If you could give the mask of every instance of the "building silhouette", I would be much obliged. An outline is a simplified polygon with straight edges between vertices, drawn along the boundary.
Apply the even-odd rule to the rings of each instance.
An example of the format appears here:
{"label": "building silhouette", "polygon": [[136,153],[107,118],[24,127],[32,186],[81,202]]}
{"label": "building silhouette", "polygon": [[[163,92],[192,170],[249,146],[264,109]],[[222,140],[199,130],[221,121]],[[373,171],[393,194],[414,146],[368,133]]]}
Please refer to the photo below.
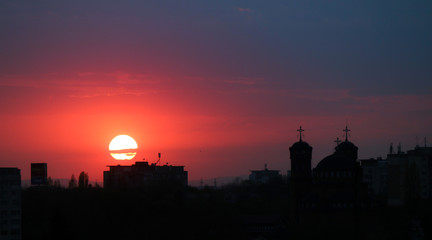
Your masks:
{"label": "building silhouette", "polygon": [[401,151],[399,146],[397,153],[389,154],[387,155],[388,169],[388,204],[395,206],[410,204],[414,204],[421,199],[432,199],[432,147],[423,146],[425,147],[416,146],[413,150],[408,150],[406,153]]}
{"label": "building silhouette", "polygon": [[364,183],[367,184],[368,190],[368,196],[376,202],[384,205],[387,201],[388,187],[388,163],[387,159],[377,158],[371,158],[369,159],[364,159],[360,160],[361,164],[362,172],[362,178]]}
{"label": "building silhouette", "polygon": [[119,165],[113,166],[108,166],[110,171],[104,171],[104,188],[110,188],[114,189],[123,188],[137,188],[154,184],[174,184],[183,186],[187,186],[188,182],[188,172],[184,170],[184,166],[179,166],[150,164],[145,161],[140,161],[130,166],[123,166]]}
{"label": "building silhouette", "polygon": [[321,230],[337,232],[343,235],[348,232],[355,234],[358,230],[359,213],[361,208],[368,206],[367,187],[362,181],[362,171],[357,157],[358,147],[348,140],[348,127],[344,128],[345,136],[345,141],[342,142],[337,139],[337,145],[333,153],[320,161],[314,169],[311,169],[312,146],[302,140],[302,132],[304,131],[300,126],[300,139],[290,148],[291,170],[291,176],[290,180],[292,188],[292,222],[300,229],[305,226],[314,225],[318,225],[324,229]]}
{"label": "building silhouette", "polygon": [[375,201],[393,206],[401,206],[409,204],[415,204],[419,200],[432,199],[432,147],[423,147],[417,146],[413,149],[402,153],[400,143],[397,152],[394,152],[392,145],[386,159],[379,158],[373,159],[374,158],[361,160],[361,165],[363,173],[363,182],[368,185],[369,196]]}
{"label": "building silhouette", "polygon": [[290,152],[291,166],[291,181],[293,181],[297,184],[310,184],[312,177],[311,170],[312,148],[308,143],[302,140],[302,132],[304,131],[301,126],[298,130],[300,134],[299,141],[295,143],[289,148]]}
{"label": "building silhouette", "polygon": [[312,181],[311,158],[312,160],[312,147],[308,143],[303,141],[302,137],[304,129],[300,125],[300,128],[296,131],[299,131],[299,141],[293,144],[289,149],[290,153],[291,167],[291,173],[290,180],[292,187],[292,191],[291,208],[293,212],[291,216],[294,222],[298,222],[300,215],[299,213],[302,202],[307,195],[310,194],[310,189]]}
{"label": "building silhouette", "polygon": [[5,240],[20,240],[22,235],[21,230],[21,178],[20,169],[16,168],[0,168],[0,239]]}
{"label": "building silhouette", "polygon": [[347,126],[344,130],[346,134],[345,141],[338,143],[333,154],[329,155],[319,162],[313,171],[314,192],[319,194],[317,206],[316,207],[330,211],[337,209],[352,209],[359,208],[361,204],[363,204],[367,195],[367,190],[366,185],[362,183],[362,173],[359,160],[357,162],[358,152],[358,147],[348,140],[348,130]]}
{"label": "building silhouette", "polygon": [[264,170],[252,170],[250,176],[249,174],[249,179],[252,183],[259,184],[266,184],[277,181],[282,179],[282,177],[279,172],[281,171],[277,170],[270,170],[267,168],[267,164],[265,164]]}
{"label": "building silhouette", "polygon": [[31,163],[31,184],[34,185],[46,185],[48,184],[47,171],[47,163]]}

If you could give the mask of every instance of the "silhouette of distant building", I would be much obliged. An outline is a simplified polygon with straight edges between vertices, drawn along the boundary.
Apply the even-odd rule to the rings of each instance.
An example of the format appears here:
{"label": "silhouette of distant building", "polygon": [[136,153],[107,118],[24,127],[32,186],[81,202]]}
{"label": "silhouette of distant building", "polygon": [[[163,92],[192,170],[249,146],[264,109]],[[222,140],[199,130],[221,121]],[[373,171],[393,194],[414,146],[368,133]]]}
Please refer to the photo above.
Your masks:
{"label": "silhouette of distant building", "polygon": [[370,159],[364,159],[360,160],[361,164],[363,178],[363,182],[368,185],[368,193],[370,197],[376,200],[382,201],[382,202],[387,200],[388,186],[388,162],[386,159],[378,158],[372,158]]}
{"label": "silhouette of distant building", "polygon": [[104,188],[136,188],[158,183],[175,184],[187,186],[188,182],[188,175],[187,171],[184,171],[184,166],[180,166],[164,165],[160,166],[155,164],[150,164],[147,162],[144,161],[136,163],[130,166],[109,166],[109,171],[104,171]]}
{"label": "silhouette of distant building", "polygon": [[279,172],[281,171],[277,170],[268,170],[267,165],[266,163],[265,166],[264,170],[252,170],[250,175],[249,176],[249,180],[254,183],[259,184],[265,184],[276,181],[281,180],[282,177]]}
{"label": "silhouette of distant building", "polygon": [[0,239],[5,240],[20,240],[22,235],[21,230],[21,180],[20,169],[16,168],[0,168]]}
{"label": "silhouette of distant building", "polygon": [[34,185],[44,185],[48,184],[47,177],[47,163],[31,163],[31,184]]}
{"label": "silhouette of distant building", "polygon": [[398,146],[398,152],[394,154],[388,154],[387,158],[388,164],[388,205],[404,205],[410,203],[414,203],[420,199],[428,199],[432,198],[432,147],[421,147],[417,146],[415,149],[407,151],[406,153],[402,152]]}

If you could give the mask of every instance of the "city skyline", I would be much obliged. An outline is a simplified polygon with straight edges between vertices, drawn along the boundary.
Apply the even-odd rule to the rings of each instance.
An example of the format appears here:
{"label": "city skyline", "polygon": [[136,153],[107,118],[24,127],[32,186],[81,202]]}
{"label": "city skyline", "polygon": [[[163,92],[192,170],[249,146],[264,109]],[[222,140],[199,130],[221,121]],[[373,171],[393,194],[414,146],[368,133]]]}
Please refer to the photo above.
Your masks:
{"label": "city skyline", "polygon": [[[312,2],[267,3],[256,1],[227,1],[145,2],[133,1],[125,3],[95,1],[90,3],[85,1],[40,3],[30,2],[0,2],[1,15],[0,104],[2,167],[17,167],[21,169],[22,179],[30,179],[30,162],[48,162],[48,175],[54,179],[67,178],[82,171],[88,172],[91,181],[102,182],[102,175],[107,165],[131,164],[144,158],[150,162],[156,162],[158,152],[162,153],[162,162],[185,166],[191,180],[247,175],[250,169],[261,169],[265,164],[284,173],[289,169],[289,147],[300,138],[296,130],[301,126],[305,129],[303,139],[313,147],[312,167],[334,150],[336,138],[344,140],[343,128],[347,125],[351,130],[350,140],[359,147],[359,158],[386,157],[391,142],[395,147],[400,141],[403,151],[424,143],[424,138],[432,139],[432,47],[432,3],[399,1],[383,2],[370,1]],[[131,135],[138,143],[137,156],[129,162],[112,160],[108,148],[111,139],[120,134]]]}

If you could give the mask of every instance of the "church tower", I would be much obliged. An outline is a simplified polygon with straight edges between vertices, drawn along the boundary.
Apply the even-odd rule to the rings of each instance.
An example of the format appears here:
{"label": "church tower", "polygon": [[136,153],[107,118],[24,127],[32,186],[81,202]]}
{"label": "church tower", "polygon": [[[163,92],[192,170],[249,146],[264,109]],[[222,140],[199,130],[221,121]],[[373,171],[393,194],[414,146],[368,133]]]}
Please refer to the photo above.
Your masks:
{"label": "church tower", "polygon": [[300,134],[299,137],[299,141],[295,143],[289,148],[290,152],[291,166],[291,180],[294,182],[310,182],[312,177],[311,170],[312,147],[306,142],[302,141],[302,132],[305,130],[301,127],[297,130]]}
{"label": "church tower", "polygon": [[351,130],[347,128],[349,127],[347,125],[343,131],[345,132],[345,141],[337,145],[337,146],[335,149],[335,154],[343,156],[345,159],[346,157],[346,161],[356,162],[358,157],[358,147],[348,140],[348,132]]}

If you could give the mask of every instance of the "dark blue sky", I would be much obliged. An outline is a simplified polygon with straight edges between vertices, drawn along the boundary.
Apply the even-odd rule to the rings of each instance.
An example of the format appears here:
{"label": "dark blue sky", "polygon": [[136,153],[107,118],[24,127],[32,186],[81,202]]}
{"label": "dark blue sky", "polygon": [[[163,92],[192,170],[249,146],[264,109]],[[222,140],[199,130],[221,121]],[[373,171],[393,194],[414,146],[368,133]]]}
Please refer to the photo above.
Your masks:
{"label": "dark blue sky", "polygon": [[[55,1],[25,2],[3,1],[1,9],[2,52],[2,66],[1,73],[18,72],[52,71],[52,65],[71,71],[93,70],[106,67],[136,71],[171,72],[184,75],[208,75],[224,77],[241,76],[270,78],[277,85],[288,86],[287,78],[303,79],[299,86],[326,88],[350,88],[361,94],[428,94],[431,88],[432,43],[432,3],[425,1],[277,1],[273,2],[253,1],[108,1]],[[109,66],[102,67],[96,63],[101,54],[110,59]],[[79,57],[86,58],[81,62],[71,64],[68,60],[74,60]]]}

